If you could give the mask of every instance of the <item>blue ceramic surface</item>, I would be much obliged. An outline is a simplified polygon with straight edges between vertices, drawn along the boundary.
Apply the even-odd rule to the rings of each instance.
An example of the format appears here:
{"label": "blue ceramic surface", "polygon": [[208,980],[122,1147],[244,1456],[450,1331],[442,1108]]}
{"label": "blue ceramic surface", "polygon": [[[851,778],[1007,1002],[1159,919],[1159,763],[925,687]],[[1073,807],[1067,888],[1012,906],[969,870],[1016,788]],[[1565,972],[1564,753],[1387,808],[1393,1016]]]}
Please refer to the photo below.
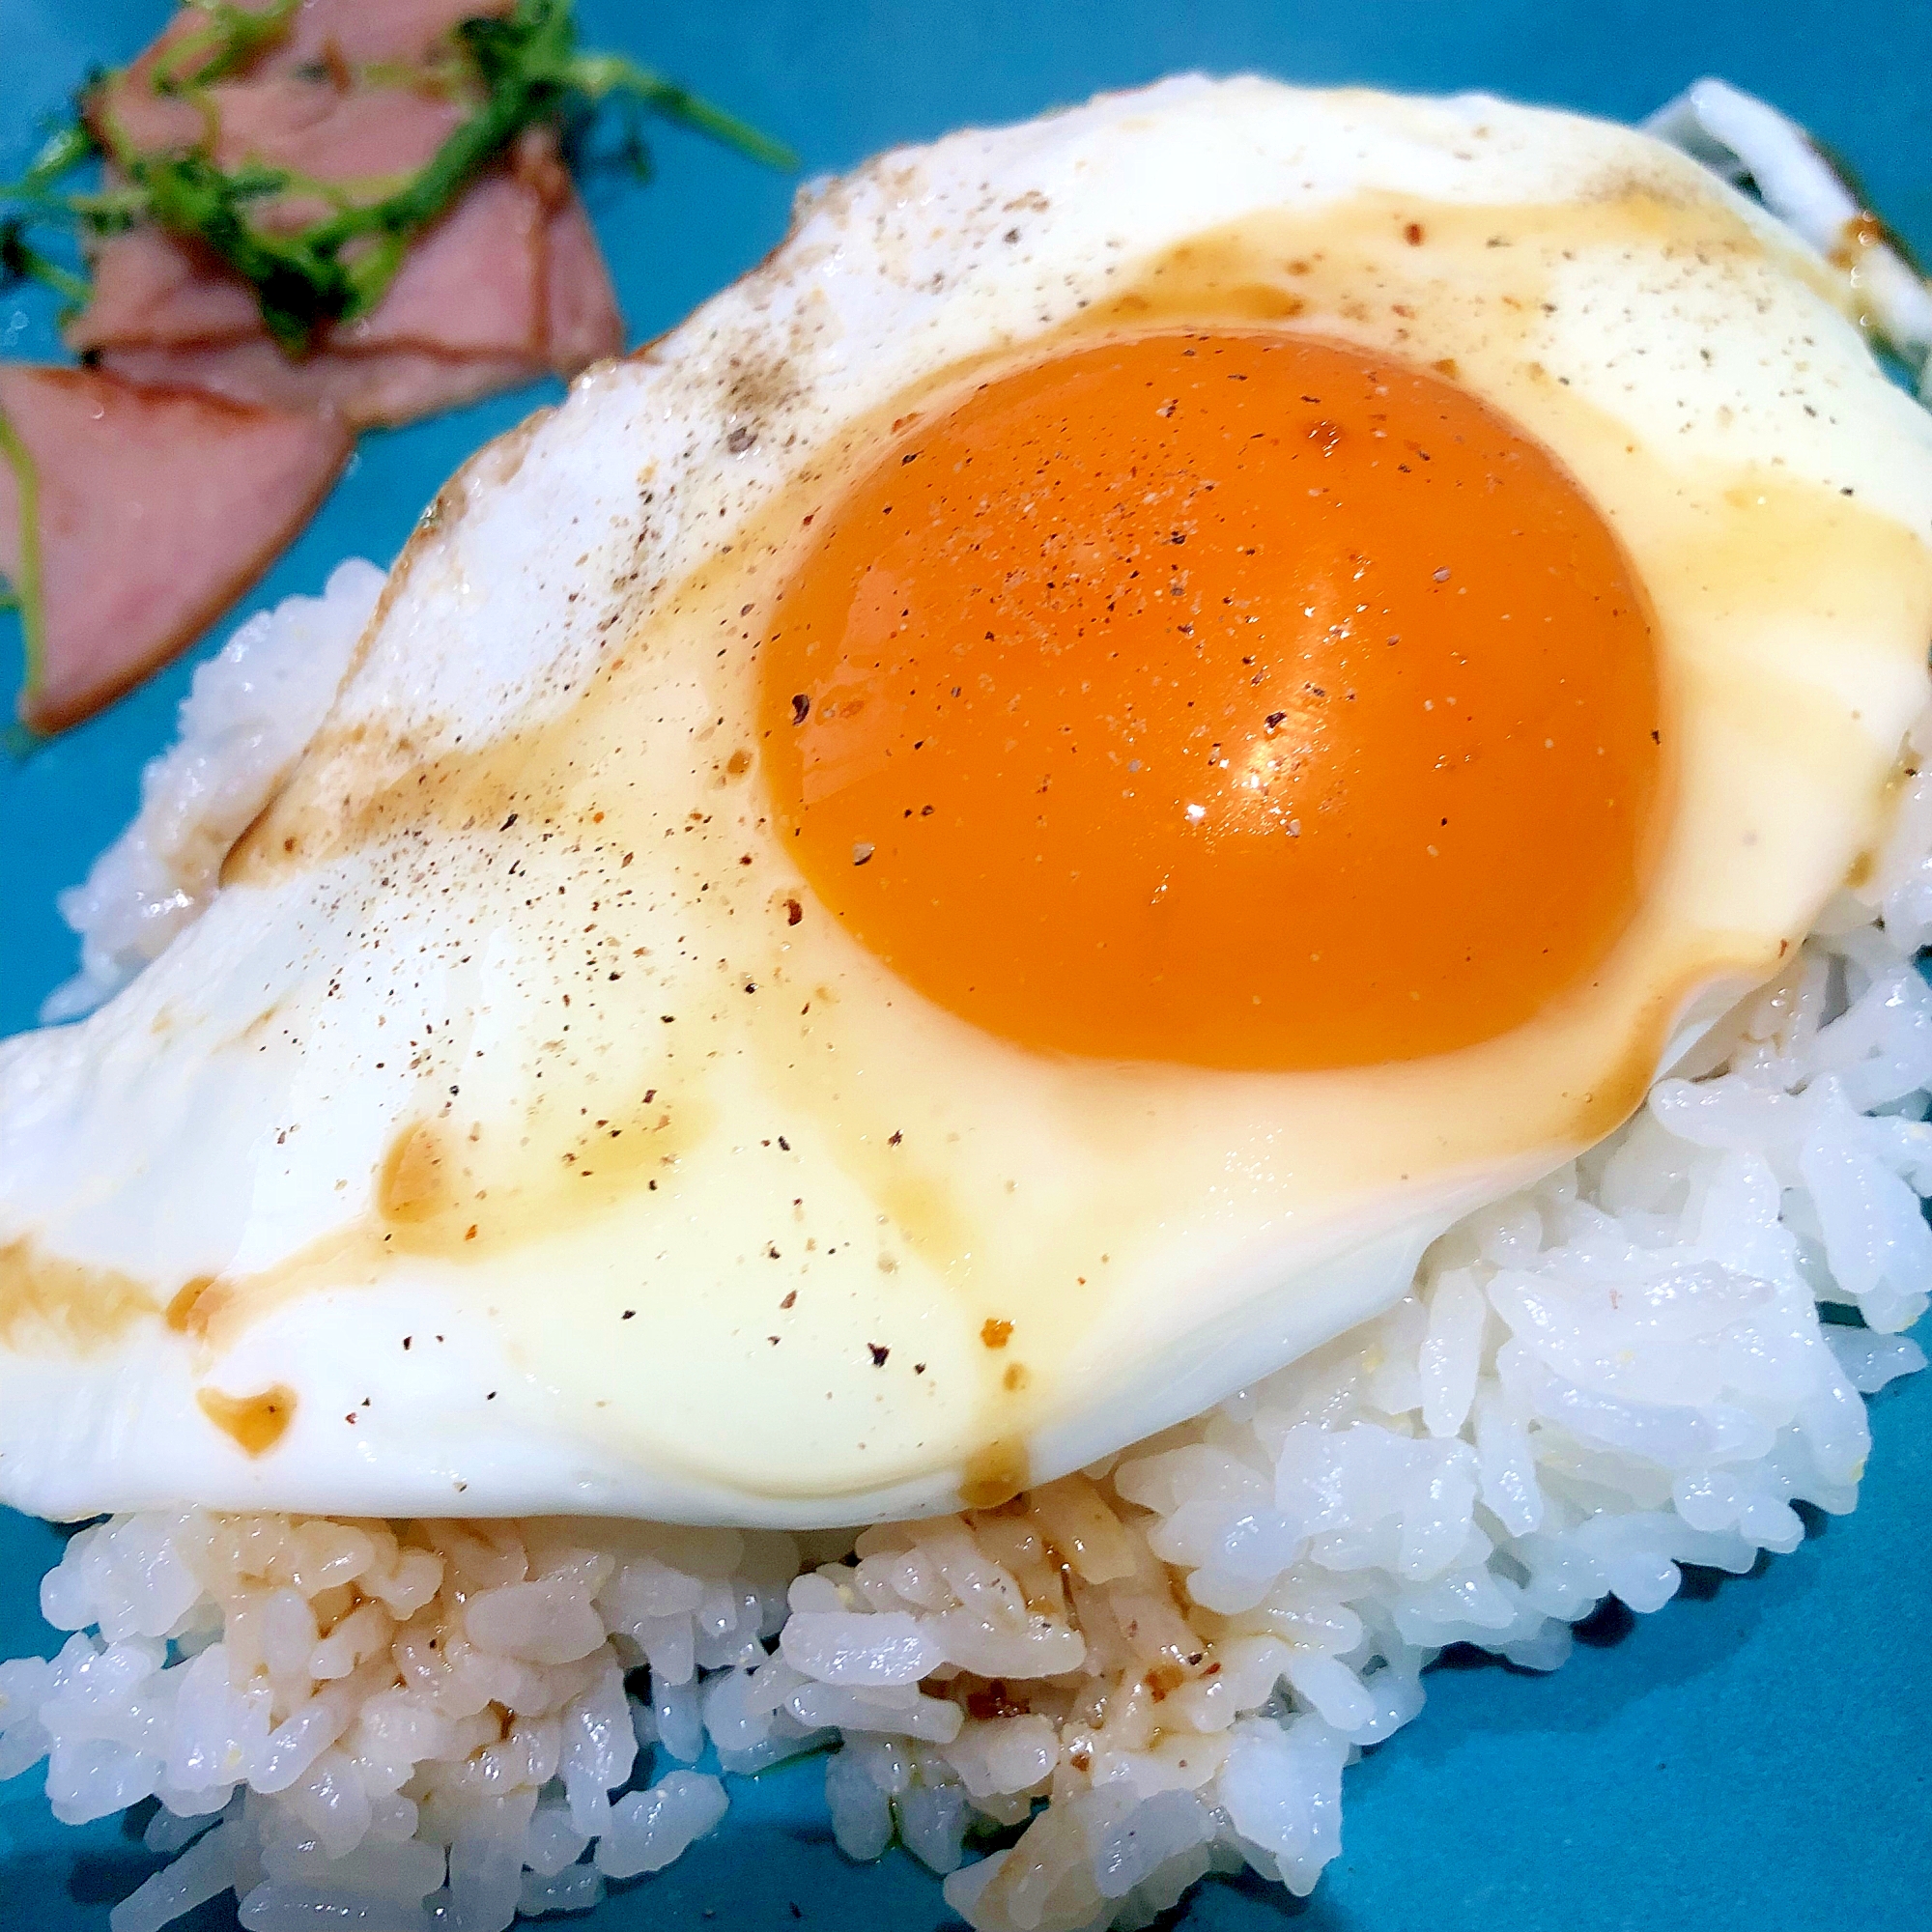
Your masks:
{"label": "blue ceramic surface", "polygon": [[[1598,1622],[1572,1662],[1548,1680],[1490,1666],[1437,1669],[1424,1717],[1347,1776],[1345,1852],[1305,1906],[1260,1886],[1209,1884],[1179,1915],[1193,1932],[1258,1932],[1294,1920],[1307,1932],[1653,1932],[1693,1924],[1717,1932],[1922,1932],[1932,1921],[1931,1647],[1913,1622],[1932,1598],[1924,1501],[1932,1492],[1932,1375],[1874,1402],[1875,1451],[1861,1508],[1749,1577],[1693,1584],[1654,1618]],[[1781,103],[1856,163],[1876,205],[1932,253],[1932,8],[1872,0],[1501,0],[1451,8],[1437,0],[670,0],[664,7],[580,0],[587,40],[648,59],[792,141],[813,173],[972,121],[1004,121],[1188,67],[1438,91],[1478,87],[1621,118],[1636,117],[1701,73],[1717,71]],[[912,1932],[949,1922],[935,1882],[901,1853],[858,1868],[831,1847],[813,1761],[736,1785],[727,1823],[668,1872],[623,1889],[590,1921],[594,1929],[835,1926],[844,1932]],[[24,765],[0,765],[0,1032],[26,1025],[74,954],[52,902],[131,812],[141,762],[166,740],[192,665],[184,664]],[[635,338],[653,335],[760,256],[783,232],[789,185],[688,137],[666,134],[653,185],[605,185],[592,198]],[[364,442],[355,470],[249,603],[315,589],[341,555],[391,556],[440,478],[474,446],[548,397],[538,388]],[[156,1862],[118,1820],[72,1832],[55,1825],[31,1775],[0,1788],[0,1927],[92,1932]],[[0,0],[0,176],[15,173],[46,113],[91,64],[127,58],[166,14],[160,0]],[[61,1548],[56,1531],[0,1511],[0,1655],[57,1646],[36,1610],[37,1580]],[[36,298],[0,297],[0,355],[51,355],[50,309]],[[200,1932],[235,1924],[226,1901],[181,1921]]]}

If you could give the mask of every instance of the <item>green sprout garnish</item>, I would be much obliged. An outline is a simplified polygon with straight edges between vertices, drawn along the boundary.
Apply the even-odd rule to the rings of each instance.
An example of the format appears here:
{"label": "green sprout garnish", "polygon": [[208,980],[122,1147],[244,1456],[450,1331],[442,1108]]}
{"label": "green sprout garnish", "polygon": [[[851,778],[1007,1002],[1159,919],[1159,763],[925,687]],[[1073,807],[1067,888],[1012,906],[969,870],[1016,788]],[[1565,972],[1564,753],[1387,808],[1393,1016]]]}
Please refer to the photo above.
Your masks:
{"label": "green sprout garnish", "polygon": [[[770,166],[790,170],[798,164],[790,150],[652,71],[621,56],[582,52],[570,0],[519,0],[508,15],[463,20],[451,34],[448,52],[424,71],[377,76],[433,86],[469,105],[469,113],[416,175],[359,193],[308,181],[288,170],[250,161],[229,170],[213,159],[212,137],[183,152],[143,153],[114,125],[103,82],[84,92],[81,113],[52,136],[7,197],[29,212],[12,217],[11,255],[0,252],[0,269],[50,282],[71,301],[85,301],[88,284],[27,246],[24,228],[37,214],[62,216],[97,238],[147,220],[212,252],[251,286],[270,334],[291,357],[309,352],[321,327],[368,315],[386,293],[413,241],[451,208],[474,179],[532,125],[572,123],[609,100],[695,129]],[[210,83],[244,70],[289,32],[297,0],[248,12],[224,0],[195,0],[209,23],[177,41],[154,66],[155,93],[201,105],[213,132]],[[287,233],[257,218],[263,208],[291,193],[319,196],[330,211],[305,227]],[[113,162],[121,184],[94,193],[54,193],[71,169],[99,153]]]}
{"label": "green sprout garnish", "polygon": [[188,7],[207,15],[209,24],[178,40],[156,64],[152,80],[156,94],[172,95],[206,86],[242,71],[284,38],[301,0],[272,0],[270,5],[251,12],[222,0],[185,0]]}
{"label": "green sprout garnish", "polygon": [[31,698],[44,684],[46,662],[40,530],[38,471],[33,458],[4,411],[0,409],[0,457],[14,472],[18,504],[19,560],[13,582],[0,579],[6,589],[5,603],[18,613],[25,650],[25,695]]}
{"label": "green sprout garnish", "polygon": [[[38,225],[95,241],[149,222],[210,252],[249,284],[267,329],[285,354],[296,358],[313,350],[322,327],[366,316],[386,294],[410,248],[528,128],[549,124],[574,134],[607,102],[626,110],[624,156],[641,177],[648,167],[639,124],[649,114],[697,131],[773,168],[796,170],[796,155],[751,126],[626,57],[580,50],[572,0],[519,0],[505,15],[463,20],[427,64],[373,67],[358,77],[374,85],[431,89],[468,110],[435,155],[411,178],[331,185],[252,159],[226,169],[213,157],[219,118],[211,86],[242,73],[288,36],[300,0],[243,7],[227,0],[185,0],[203,20],[163,46],[144,77],[156,97],[185,101],[201,112],[203,138],[187,148],[144,152],[114,123],[114,89],[130,83],[127,71],[92,75],[17,181],[0,185],[0,291],[31,280],[56,291],[71,315],[92,299],[92,283],[28,239]],[[24,441],[0,411],[0,457],[16,475],[21,557],[13,583],[0,576],[0,611],[17,611],[26,651],[26,697],[41,692],[47,672],[37,471]],[[263,224],[264,210],[292,195],[322,203],[327,213],[298,230]],[[63,186],[77,169],[99,158],[112,164],[106,183],[87,191]],[[10,749],[40,741],[16,725],[3,734]]]}
{"label": "green sprout garnish", "polygon": [[39,201],[47,196],[55,185],[75,167],[98,154],[98,145],[90,129],[77,116],[55,127],[11,194],[20,200]]}
{"label": "green sprout garnish", "polygon": [[18,217],[0,218],[0,294],[26,282],[38,282],[55,291],[73,307],[85,304],[91,294],[91,285],[84,277],[68,270],[36,249],[26,241],[26,224]]}

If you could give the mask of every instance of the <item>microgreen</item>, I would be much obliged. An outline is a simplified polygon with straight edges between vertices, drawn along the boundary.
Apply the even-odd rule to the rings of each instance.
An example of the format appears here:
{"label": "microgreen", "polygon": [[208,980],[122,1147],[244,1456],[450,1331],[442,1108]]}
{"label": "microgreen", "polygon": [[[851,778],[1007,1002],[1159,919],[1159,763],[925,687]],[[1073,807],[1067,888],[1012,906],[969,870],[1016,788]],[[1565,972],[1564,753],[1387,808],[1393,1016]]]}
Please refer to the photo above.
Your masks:
{"label": "microgreen", "polygon": [[[381,302],[414,239],[449,210],[475,178],[531,126],[572,123],[609,101],[692,128],[770,166],[795,168],[792,153],[739,119],[624,56],[582,51],[571,0],[520,0],[506,15],[463,20],[434,63],[411,74],[383,70],[377,79],[433,86],[469,109],[433,156],[414,176],[360,194],[309,183],[287,170],[249,160],[230,169],[213,159],[212,137],[183,151],[144,152],[114,123],[113,92],[127,77],[109,75],[85,91],[80,115],[55,131],[7,198],[21,211],[11,217],[0,270],[51,282],[71,300],[85,300],[87,284],[29,246],[24,236],[31,221],[62,217],[97,238],[146,220],[209,250],[251,286],[270,333],[292,357],[307,353],[325,324],[355,321]],[[250,12],[221,0],[196,0],[208,23],[177,38],[153,64],[147,79],[156,93],[201,105],[213,134],[212,82],[238,74],[287,35],[297,0]],[[328,212],[291,231],[261,217],[287,195],[319,193]],[[58,185],[97,153],[111,160],[117,181],[98,192],[59,194]],[[626,152],[641,159],[634,128]]]}
{"label": "microgreen", "polygon": [[[0,185],[0,290],[30,280],[52,288],[73,311],[91,299],[92,284],[31,241],[35,228],[56,228],[86,243],[148,222],[213,254],[250,286],[269,333],[291,358],[309,354],[326,325],[356,321],[383,300],[414,240],[451,209],[476,178],[531,127],[553,125],[573,139],[606,102],[625,110],[624,156],[640,176],[648,167],[639,124],[647,115],[686,127],[778,169],[796,168],[792,151],[664,76],[623,56],[581,50],[572,0],[518,0],[506,14],[462,20],[428,63],[313,77],[435,92],[464,108],[463,117],[420,171],[401,181],[327,185],[255,159],[225,167],[213,156],[218,121],[214,84],[239,78],[289,36],[301,0],[241,6],[230,0],[185,0],[198,19],[170,38],[144,69],[92,74],[16,182]],[[25,642],[29,696],[44,685],[45,647],[36,466],[18,433],[0,412],[0,457],[16,475],[21,556],[13,583],[0,577],[0,611],[17,611]],[[202,138],[185,147],[144,151],[116,121],[118,90],[142,87],[200,109]],[[73,188],[70,178],[96,159],[109,164],[99,186]],[[300,227],[287,224],[291,196],[326,211]]]}
{"label": "microgreen", "polygon": [[84,304],[92,292],[87,278],[69,270],[32,246],[26,239],[26,224],[18,217],[0,218],[0,294],[24,282],[38,282],[55,291],[72,305]]}
{"label": "microgreen", "polygon": [[18,612],[25,652],[25,694],[31,697],[44,684],[46,662],[40,532],[38,473],[34,459],[4,411],[0,409],[0,460],[13,469],[16,487],[19,533],[19,557],[13,580],[6,583],[6,603]]}
{"label": "microgreen", "polygon": [[178,38],[162,51],[153,70],[153,87],[157,94],[172,95],[206,86],[244,71],[253,60],[284,39],[300,0],[273,0],[266,7],[250,11],[229,4],[229,0],[186,0],[187,10],[205,14],[209,23]]}

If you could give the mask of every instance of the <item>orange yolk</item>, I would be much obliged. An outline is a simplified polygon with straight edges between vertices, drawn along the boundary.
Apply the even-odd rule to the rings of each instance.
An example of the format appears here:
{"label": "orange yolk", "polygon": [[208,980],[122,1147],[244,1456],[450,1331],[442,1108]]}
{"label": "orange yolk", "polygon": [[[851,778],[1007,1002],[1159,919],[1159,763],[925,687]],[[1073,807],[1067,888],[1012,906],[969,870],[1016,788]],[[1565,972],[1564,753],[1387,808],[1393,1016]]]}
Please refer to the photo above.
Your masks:
{"label": "orange yolk", "polygon": [[814,525],[762,647],[760,729],[781,834],[822,903],[903,980],[975,1025],[1036,1050],[1247,1069],[1333,1068],[1439,1053],[1502,1035],[1590,973],[1634,916],[1661,780],[1659,680],[1644,601],[1606,524],[1554,459],[1486,404],[1443,378],[1348,347],[1277,333],[1212,331],[1110,340],[1001,375],[900,433]]}

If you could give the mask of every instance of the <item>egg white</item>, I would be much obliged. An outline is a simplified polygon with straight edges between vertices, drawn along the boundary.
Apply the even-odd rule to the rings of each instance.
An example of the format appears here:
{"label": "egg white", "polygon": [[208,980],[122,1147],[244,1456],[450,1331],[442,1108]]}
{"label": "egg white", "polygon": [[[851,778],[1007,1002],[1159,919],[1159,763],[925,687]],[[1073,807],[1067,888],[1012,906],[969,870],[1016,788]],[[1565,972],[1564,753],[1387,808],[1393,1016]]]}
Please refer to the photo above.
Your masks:
{"label": "egg white", "polygon": [[[1606,1132],[1676,1047],[1777,962],[1885,824],[1888,775],[1925,692],[1932,608],[1932,429],[1878,373],[1815,258],[1681,156],[1629,129],[1476,98],[1433,101],[1184,78],[1049,119],[893,154],[810,195],[784,246],[661,343],[582,380],[565,405],[482,453],[442,495],[402,561],[329,718],[197,924],[99,1015],[0,1048],[0,1496],[54,1517],[177,1502],[392,1515],[589,1511],[737,1522],[847,1522],[986,1498],[1082,1463],[1191,1412],[1393,1301],[1440,1229]],[[1257,319],[1446,364],[1556,452],[1616,527],[1653,601],[1673,742],[1674,816],[1643,912],[1599,976],[1517,1034],[1439,1060],[1344,1073],[1252,1075],[1055,1061],[986,1037],[911,993],[820,909],[772,835],[753,724],[759,618],[819,505],[895,416],[971,371],[1099,328]],[[219,1418],[274,1395],[267,1442]]]}

